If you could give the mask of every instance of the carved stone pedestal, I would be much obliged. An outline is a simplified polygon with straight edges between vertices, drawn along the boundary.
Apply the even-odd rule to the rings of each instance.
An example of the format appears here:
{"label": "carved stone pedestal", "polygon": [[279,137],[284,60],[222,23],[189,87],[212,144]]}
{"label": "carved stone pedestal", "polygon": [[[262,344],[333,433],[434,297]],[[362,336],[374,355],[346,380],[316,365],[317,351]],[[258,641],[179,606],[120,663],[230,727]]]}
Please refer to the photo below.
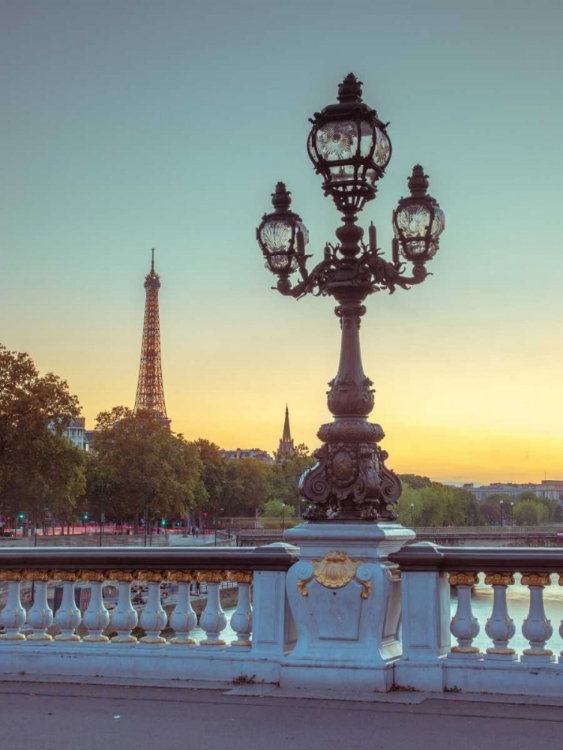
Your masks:
{"label": "carved stone pedestal", "polygon": [[297,640],[294,650],[281,660],[280,683],[282,687],[387,692],[393,683],[393,663],[401,654],[398,632],[400,621],[400,584],[396,566],[388,561],[388,555],[399,550],[415,534],[396,523],[327,523],[305,523],[286,532],[283,540],[300,547],[300,561],[289,570],[287,577],[287,596],[297,631]]}

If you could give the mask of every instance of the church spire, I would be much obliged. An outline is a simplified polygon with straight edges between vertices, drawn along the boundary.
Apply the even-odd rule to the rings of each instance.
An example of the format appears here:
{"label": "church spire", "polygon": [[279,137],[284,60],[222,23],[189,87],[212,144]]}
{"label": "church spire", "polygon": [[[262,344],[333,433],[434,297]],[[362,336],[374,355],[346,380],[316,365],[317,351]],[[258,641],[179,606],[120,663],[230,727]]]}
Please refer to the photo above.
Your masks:
{"label": "church spire", "polygon": [[294,441],[291,436],[288,405],[286,403],[285,417],[283,431],[281,440],[279,442],[279,447],[276,456],[276,462],[282,462],[291,458],[295,455]]}
{"label": "church spire", "polygon": [[288,406],[286,403],[285,418],[283,431],[282,442],[293,443],[291,436],[289,420],[289,415]]}

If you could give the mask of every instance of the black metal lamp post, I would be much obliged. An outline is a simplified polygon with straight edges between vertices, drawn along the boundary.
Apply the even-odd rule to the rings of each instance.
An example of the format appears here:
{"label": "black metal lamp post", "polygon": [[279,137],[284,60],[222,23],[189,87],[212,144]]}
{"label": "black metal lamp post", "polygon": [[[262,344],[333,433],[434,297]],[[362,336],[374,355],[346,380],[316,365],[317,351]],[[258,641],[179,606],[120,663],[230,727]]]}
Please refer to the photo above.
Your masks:
{"label": "black metal lamp post", "polygon": [[[393,215],[394,238],[391,263],[384,259],[377,245],[375,226],[370,225],[367,245],[363,240],[364,230],[356,224],[359,211],[376,196],[377,184],[389,162],[392,149],[385,125],[362,100],[361,82],[350,73],[339,87],[337,104],[330,105],[314,115],[308,142],[308,152],[318,174],[322,175],[324,194],[332,197],[344,223],[336,231],[338,243],[325,245],[323,260],[308,272],[306,248],[309,240],[307,229],[299,216],[290,210],[291,199],[284,183],[279,182],[272,196],[274,211],[264,216],[257,230],[257,239],[269,269],[278,276],[277,288],[280,293],[300,299],[308,293],[334,297],[338,304],[335,311],[341,322],[342,336],[339,368],[328,393],[328,407],[334,417],[333,423],[322,425],[317,435],[324,445],[313,453],[319,462],[303,474],[299,491],[308,504],[303,516],[312,521],[395,521],[397,516],[392,507],[401,495],[400,479],[383,464],[388,454],[378,446],[385,434],[379,425],[369,423],[367,418],[374,406],[374,392],[362,366],[359,336],[360,321],[366,310],[363,303],[370,294],[387,289],[392,294],[397,287],[406,289],[425,280],[427,273],[425,265],[436,253],[445,223],[443,213],[435,200],[427,194],[428,179],[420,165],[415,166],[408,182],[411,196],[401,199]],[[294,285],[289,276],[298,271],[300,279]],[[401,258],[413,265],[409,276]]]}

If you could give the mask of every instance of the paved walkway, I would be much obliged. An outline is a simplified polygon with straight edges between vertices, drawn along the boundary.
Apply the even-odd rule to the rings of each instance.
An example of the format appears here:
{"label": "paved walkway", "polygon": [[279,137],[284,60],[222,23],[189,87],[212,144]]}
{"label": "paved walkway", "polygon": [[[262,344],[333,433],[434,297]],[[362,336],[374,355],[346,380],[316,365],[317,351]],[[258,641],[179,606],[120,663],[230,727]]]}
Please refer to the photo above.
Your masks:
{"label": "paved walkway", "polygon": [[354,701],[344,694],[302,694],[259,685],[228,686],[221,690],[202,687],[195,689],[188,683],[145,686],[126,684],[83,684],[60,679],[49,684],[36,683],[30,678],[21,677],[15,681],[0,678],[0,735],[2,748],[21,750],[36,748],[43,750],[118,748],[122,750],[221,750],[401,750],[561,750],[563,746],[563,698],[505,698],[456,694],[393,693],[373,696],[364,701]]}

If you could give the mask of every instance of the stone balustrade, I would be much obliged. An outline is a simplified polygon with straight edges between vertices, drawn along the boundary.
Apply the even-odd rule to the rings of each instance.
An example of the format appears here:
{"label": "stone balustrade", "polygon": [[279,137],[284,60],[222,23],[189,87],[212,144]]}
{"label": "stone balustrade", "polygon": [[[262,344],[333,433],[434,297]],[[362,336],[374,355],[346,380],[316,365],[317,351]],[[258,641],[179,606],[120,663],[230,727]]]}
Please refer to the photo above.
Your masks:
{"label": "stone balustrade", "polygon": [[[0,613],[0,673],[24,673],[45,676],[52,674],[157,679],[232,681],[248,679],[278,682],[280,656],[292,649],[294,630],[285,595],[286,572],[296,559],[294,547],[281,544],[259,549],[105,549],[8,549],[0,551],[0,581],[7,583],[7,595]],[[236,586],[238,594],[234,613],[230,617],[230,629],[236,636],[229,641],[222,637],[228,623],[220,601],[220,588],[229,583]],[[197,642],[192,633],[198,622],[191,601],[191,590],[204,583],[208,601],[198,623],[206,635]],[[176,584],[175,603],[167,615],[161,600],[161,584]],[[49,604],[48,587],[54,583],[62,587],[62,596],[55,613]],[[118,589],[117,599],[110,611],[104,602],[103,587],[109,583]],[[147,589],[146,600],[140,607],[131,589],[142,582]],[[22,586],[26,581],[33,591],[31,606],[26,610],[22,603]],[[84,612],[77,605],[76,591],[85,587],[90,591]]]}
{"label": "stone balustrade", "polygon": [[[556,549],[529,549],[440,547],[425,542],[405,547],[389,558],[401,567],[402,599],[402,657],[395,663],[395,682],[399,686],[421,690],[456,691],[539,695],[560,694],[563,689],[563,651],[558,655],[550,645],[555,628],[563,639],[563,623],[552,624],[545,614],[544,591],[554,580],[563,587],[563,555]],[[512,643],[518,628],[511,617],[507,591],[515,582],[515,574],[520,574],[520,584],[528,590],[527,615],[521,625],[521,633],[528,646],[518,650]],[[481,581],[492,588],[491,612],[485,622],[479,622],[473,611],[471,590]],[[489,644],[483,651],[474,642],[479,633],[484,633]],[[457,590],[457,607],[451,617],[451,588]],[[563,617],[563,589],[560,610]]]}
{"label": "stone balustrade", "polygon": [[[301,547],[279,544],[256,548],[170,549],[106,548],[89,549],[25,548],[0,550],[0,579],[7,590],[0,606],[0,674],[30,674],[48,680],[50,675],[131,679],[210,681],[217,683],[260,681],[291,687],[347,689],[356,693],[401,689],[540,695],[561,694],[563,687],[563,624],[563,589],[555,604],[561,615],[552,624],[545,613],[544,594],[548,586],[563,586],[563,558],[557,549],[528,549],[441,547],[425,542],[400,547],[407,533],[397,525],[346,526],[336,539],[332,527],[313,528],[304,524],[291,534]],[[512,620],[510,590],[517,582],[526,599],[527,614],[520,623]],[[473,593],[477,583],[490,587],[490,606],[486,617],[475,614]],[[205,606],[198,623],[191,596],[198,585],[207,592]],[[234,603],[228,619],[219,596],[225,585],[234,587]],[[174,602],[162,604],[162,584],[174,584]],[[102,593],[109,583],[116,589],[110,608]],[[51,606],[54,583],[57,587],[57,609]],[[133,589],[143,583],[143,603]],[[89,595],[77,597],[79,588]]]}

